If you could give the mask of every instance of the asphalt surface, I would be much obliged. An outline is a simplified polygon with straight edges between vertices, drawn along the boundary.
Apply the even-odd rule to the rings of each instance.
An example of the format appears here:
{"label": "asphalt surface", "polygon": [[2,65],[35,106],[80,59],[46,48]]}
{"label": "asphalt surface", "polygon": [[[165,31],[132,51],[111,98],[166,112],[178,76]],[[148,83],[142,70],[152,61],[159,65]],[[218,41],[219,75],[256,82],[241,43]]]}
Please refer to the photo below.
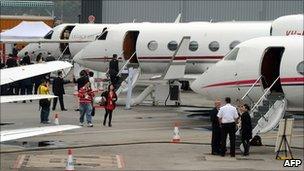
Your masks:
{"label": "asphalt surface", "polygon": [[[274,148],[277,134],[276,129],[262,136],[263,146],[252,147],[249,157],[243,157],[238,150],[236,158],[215,156],[210,154],[210,143],[211,135],[209,117],[205,115],[208,108],[195,108],[191,106],[211,107],[212,103],[191,92],[183,92],[181,96],[183,105],[192,105],[187,107],[176,107],[154,106],[147,104],[133,107],[128,111],[121,105],[114,111],[112,127],[102,126],[104,111],[100,109],[96,111],[93,128],[84,127],[79,129],[10,141],[1,144],[1,170],[64,170],[67,157],[67,149],[71,147],[73,151],[75,170],[248,170],[303,170],[303,164],[296,168],[283,168],[283,160],[276,160]],[[1,126],[1,130],[44,126],[39,123],[38,101],[33,102],[1,104],[1,123],[8,123]],[[74,124],[78,125],[79,113],[73,110],[78,107],[73,95],[73,86],[68,86],[67,94],[64,98],[67,111],[63,112],[59,110],[51,111],[50,120],[58,112],[60,124]],[[291,144],[294,157],[303,161],[303,116],[295,121]],[[181,142],[176,144],[171,143],[173,135],[173,128],[176,121],[179,125]]]}

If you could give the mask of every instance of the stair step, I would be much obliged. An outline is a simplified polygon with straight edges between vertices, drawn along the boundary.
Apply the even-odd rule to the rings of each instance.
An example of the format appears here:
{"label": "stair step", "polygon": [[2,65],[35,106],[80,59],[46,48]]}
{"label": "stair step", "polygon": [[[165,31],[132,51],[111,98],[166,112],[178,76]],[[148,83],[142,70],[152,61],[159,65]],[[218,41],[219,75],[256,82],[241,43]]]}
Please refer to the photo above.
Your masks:
{"label": "stair step", "polygon": [[258,112],[261,112],[266,111],[266,113],[269,109],[269,107],[267,106],[258,106]]}
{"label": "stair step", "polygon": [[270,104],[269,100],[263,100],[262,104],[264,105],[262,106],[269,106]]}

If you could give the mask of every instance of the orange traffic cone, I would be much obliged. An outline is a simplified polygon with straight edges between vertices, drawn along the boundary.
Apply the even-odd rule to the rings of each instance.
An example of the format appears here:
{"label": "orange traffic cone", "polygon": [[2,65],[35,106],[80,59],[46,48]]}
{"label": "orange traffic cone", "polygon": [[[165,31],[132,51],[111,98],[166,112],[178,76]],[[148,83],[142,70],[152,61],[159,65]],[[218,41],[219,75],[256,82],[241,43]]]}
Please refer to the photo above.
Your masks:
{"label": "orange traffic cone", "polygon": [[57,112],[55,115],[54,122],[55,125],[59,125],[59,120]]}
{"label": "orange traffic cone", "polygon": [[66,166],[65,171],[75,171],[74,167],[74,163],[73,159],[72,150],[70,149],[68,149],[68,157]]}
{"label": "orange traffic cone", "polygon": [[175,123],[173,134],[173,135],[172,143],[179,143],[180,142],[180,138],[178,125],[179,124]]}

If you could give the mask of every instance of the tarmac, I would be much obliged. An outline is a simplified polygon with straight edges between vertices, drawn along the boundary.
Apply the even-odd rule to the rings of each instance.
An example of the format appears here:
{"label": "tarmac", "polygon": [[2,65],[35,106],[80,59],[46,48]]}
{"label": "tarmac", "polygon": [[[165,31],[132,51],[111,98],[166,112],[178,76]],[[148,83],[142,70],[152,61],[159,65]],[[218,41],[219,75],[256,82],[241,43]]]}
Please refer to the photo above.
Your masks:
{"label": "tarmac", "polygon": [[[71,148],[73,152],[75,170],[303,170],[303,166],[288,168],[283,167],[284,160],[275,160],[275,146],[277,135],[277,130],[261,135],[263,146],[255,146],[251,147],[250,155],[245,157],[238,150],[235,158],[231,158],[229,154],[224,157],[211,155],[210,143],[211,139],[210,123],[204,107],[212,107],[213,103],[190,91],[181,93],[182,106],[153,106],[147,102],[143,105],[135,106],[128,110],[123,106],[118,106],[113,115],[112,127],[101,125],[104,114],[104,109],[98,109],[93,119],[94,128],[90,128],[85,126],[79,129],[10,141],[1,144],[1,171],[12,170],[24,170],[28,171],[47,170],[65,170],[68,149]],[[1,123],[7,123],[0,126],[2,130],[44,126],[39,121],[38,101],[23,103],[13,103],[1,104]],[[59,124],[74,124],[78,126],[79,112],[75,111],[77,104],[73,95],[73,86],[66,87],[67,94],[64,98],[65,104],[68,111],[59,111],[59,103],[56,110],[51,112],[49,119],[53,120],[54,114],[59,113]],[[291,145],[294,158],[303,160],[304,129],[303,116],[300,116],[295,120]],[[178,121],[181,139],[181,143],[172,143],[173,129],[176,122]]]}

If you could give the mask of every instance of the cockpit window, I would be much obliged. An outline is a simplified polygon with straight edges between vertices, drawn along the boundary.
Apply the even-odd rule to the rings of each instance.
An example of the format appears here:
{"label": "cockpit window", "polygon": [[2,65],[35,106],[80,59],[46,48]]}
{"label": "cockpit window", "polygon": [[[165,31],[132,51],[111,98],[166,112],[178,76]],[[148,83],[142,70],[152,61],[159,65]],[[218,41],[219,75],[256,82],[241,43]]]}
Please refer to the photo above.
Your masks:
{"label": "cockpit window", "polygon": [[51,39],[52,37],[52,35],[54,31],[52,30],[48,32],[44,37],[44,39]]}
{"label": "cockpit window", "polygon": [[300,62],[297,66],[297,72],[303,75],[304,75],[304,61]]}
{"label": "cockpit window", "polygon": [[238,54],[239,48],[236,48],[233,50],[229,53],[228,53],[224,59],[225,60],[236,60]]}
{"label": "cockpit window", "polygon": [[98,37],[98,40],[106,40],[106,39],[108,32],[106,27],[105,27],[100,35],[96,36]]}

